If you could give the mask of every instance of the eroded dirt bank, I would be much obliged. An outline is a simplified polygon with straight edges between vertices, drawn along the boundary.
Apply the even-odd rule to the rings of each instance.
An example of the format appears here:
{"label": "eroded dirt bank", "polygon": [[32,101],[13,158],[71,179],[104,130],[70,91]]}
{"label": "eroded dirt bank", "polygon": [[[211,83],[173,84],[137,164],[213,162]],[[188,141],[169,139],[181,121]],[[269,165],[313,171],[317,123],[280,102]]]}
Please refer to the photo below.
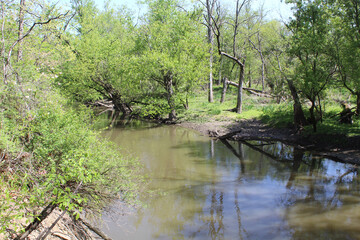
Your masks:
{"label": "eroded dirt bank", "polygon": [[319,155],[338,161],[360,165],[360,136],[352,137],[347,137],[343,135],[322,134],[320,135],[306,135],[296,134],[294,130],[290,128],[276,128],[270,127],[258,120],[242,120],[235,122],[231,121],[227,122],[213,122],[199,123],[185,122],[177,124],[180,126],[198,131],[203,135],[218,138],[224,136],[230,140],[256,140],[279,141],[295,146],[301,149],[312,151]]}

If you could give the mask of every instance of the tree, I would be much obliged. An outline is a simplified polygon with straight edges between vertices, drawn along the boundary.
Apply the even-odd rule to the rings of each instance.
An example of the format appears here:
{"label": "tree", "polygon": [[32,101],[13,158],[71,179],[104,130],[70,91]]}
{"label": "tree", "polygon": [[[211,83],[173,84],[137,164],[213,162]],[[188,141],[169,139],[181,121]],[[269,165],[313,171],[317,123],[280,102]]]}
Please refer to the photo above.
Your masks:
{"label": "tree", "polygon": [[[126,160],[122,162],[121,158],[115,150],[94,131],[90,123],[91,113],[80,106],[75,110],[69,107],[69,102],[62,97],[54,87],[54,80],[59,73],[57,67],[67,61],[68,52],[63,43],[63,31],[69,20],[53,5],[43,2],[38,8],[34,8],[31,1],[17,3],[10,1],[1,1],[1,36],[2,43],[1,56],[3,67],[0,71],[4,78],[0,83],[0,155],[1,160],[0,175],[1,202],[0,207],[0,236],[8,232],[19,234],[15,239],[24,239],[56,206],[77,216],[85,207],[88,212],[96,213],[102,210],[107,199],[113,198],[120,192],[126,191],[131,184],[123,182],[123,187],[115,186],[120,180],[131,176],[130,169],[132,164]],[[32,221],[24,230],[23,226]]]}
{"label": "tree", "polygon": [[209,62],[210,73],[209,76],[209,86],[208,99],[209,103],[214,101],[213,96],[213,61],[214,55],[213,57],[214,39],[213,32],[212,27],[213,29],[211,18],[213,14],[216,3],[217,0],[206,0],[205,3],[204,3],[200,1],[204,6],[206,10],[206,14],[204,14],[204,16],[207,28],[207,35],[209,46],[209,55],[210,53]]}
{"label": "tree", "polygon": [[111,101],[116,112],[121,112],[125,114],[132,111],[130,104],[138,86],[131,75],[131,70],[134,63],[131,55],[135,45],[134,37],[134,27],[131,19],[124,9],[116,11],[108,6],[103,12],[98,12],[91,1],[84,5],[80,5],[76,6],[77,16],[77,25],[78,37],[71,37],[67,40],[73,52],[73,60],[66,63],[62,66],[62,73],[58,79],[58,83],[61,87],[68,95],[72,95],[77,100],[83,102],[92,102],[101,99],[106,99]]}
{"label": "tree", "polygon": [[147,96],[165,96],[168,107],[170,122],[176,118],[176,108],[179,102],[184,104],[187,108],[187,96],[194,88],[199,86],[202,77],[207,71],[205,59],[207,58],[207,45],[202,37],[198,19],[201,13],[197,9],[186,11],[178,8],[179,2],[172,0],[147,0],[149,8],[146,25],[142,26],[138,40],[137,40],[140,57],[138,67],[141,68],[142,75],[140,75],[141,79],[151,86],[152,94]]}
{"label": "tree", "polygon": [[265,89],[265,69],[266,65],[264,53],[263,48],[263,44],[264,40],[262,34],[262,30],[264,22],[264,15],[262,7],[259,11],[259,18],[257,23],[256,24],[258,29],[257,30],[255,36],[256,40],[253,42],[250,35],[248,40],[253,48],[254,48],[259,55],[261,62],[261,79],[262,91],[266,90]]}
{"label": "tree", "polygon": [[[307,123],[302,107],[301,100],[299,94],[299,88],[295,85],[294,62],[294,56],[289,56],[286,50],[289,46],[290,42],[290,34],[286,27],[281,25],[279,23],[271,22],[267,29],[269,29],[273,38],[269,39],[268,37],[268,46],[266,50],[268,54],[267,58],[272,67],[275,71],[275,78],[279,78],[278,83],[273,85],[280,90],[278,91],[284,91],[283,86],[284,81],[288,88],[285,90],[289,90],[293,101],[293,114],[294,128],[298,131],[302,129]],[[285,92],[281,92],[280,95],[285,95]]]}
{"label": "tree", "polygon": [[360,2],[356,0],[333,0],[328,3],[332,15],[332,19],[333,32],[332,30],[333,38],[333,51],[330,52],[336,62],[341,82],[346,89],[354,96],[356,97],[356,113],[360,115],[360,64],[359,60],[360,56]]}
{"label": "tree", "polygon": [[[20,45],[18,50],[17,61],[20,61],[22,58],[22,49],[21,45],[24,39],[28,37],[36,27],[48,24],[52,21],[60,19],[67,15],[67,13],[54,15],[54,7],[48,9],[44,9],[44,11],[48,11],[46,15],[47,19],[42,21],[42,16],[35,20],[25,33],[23,33],[24,27],[24,10],[25,4],[24,0],[21,2],[19,14],[19,25],[18,38],[13,40],[9,46],[4,46],[3,50],[4,54],[3,58],[4,60],[3,66],[4,82],[7,83],[8,78],[11,74],[12,64],[12,54],[16,46]],[[3,42],[4,40],[5,31],[3,26],[2,28]],[[2,12],[5,13],[5,7],[3,2],[3,7]],[[5,19],[3,19],[3,25],[4,27]]]}
{"label": "tree", "polygon": [[295,70],[296,78],[296,84],[302,92],[303,96],[307,98],[311,102],[310,113],[310,117],[309,121],[313,126],[314,131],[316,131],[317,122],[322,119],[321,96],[335,72],[335,65],[329,56],[330,43],[329,28],[328,22],[329,18],[327,8],[321,0],[307,1],[297,0],[288,2],[296,3],[294,18],[287,26],[292,33],[290,45],[288,51],[290,55],[295,56],[298,60]]}
{"label": "tree", "polygon": [[220,21],[220,18],[222,14],[220,10],[220,5],[217,6],[217,16],[212,16],[212,24],[207,23],[213,27],[213,31],[216,37],[219,55],[225,56],[233,61],[239,68],[239,81],[237,95],[237,104],[235,110],[238,114],[242,112],[242,94],[244,78],[245,70],[245,63],[246,57],[239,51],[239,47],[237,43],[240,25],[241,24],[240,19],[240,15],[241,11],[246,4],[249,4],[250,0],[244,0],[241,2],[238,0],[236,1],[235,16],[231,19],[231,23],[229,23],[232,27],[233,32],[232,37],[232,51],[226,50],[224,44],[222,44],[221,38],[223,33],[223,29],[222,29],[224,22]]}

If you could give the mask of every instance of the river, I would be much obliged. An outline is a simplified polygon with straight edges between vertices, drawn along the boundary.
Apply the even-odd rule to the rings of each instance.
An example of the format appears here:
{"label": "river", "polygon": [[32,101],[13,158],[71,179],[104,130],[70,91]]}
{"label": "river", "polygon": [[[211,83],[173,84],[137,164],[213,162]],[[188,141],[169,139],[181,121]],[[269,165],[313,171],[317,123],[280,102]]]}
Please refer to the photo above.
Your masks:
{"label": "river", "polygon": [[360,239],[360,188],[357,170],[354,166],[316,157],[280,143],[269,144],[258,142],[244,143],[215,141],[190,130],[175,126],[159,126],[133,121],[129,125],[117,127],[105,132],[104,135],[119,146],[120,153],[138,158],[143,163],[149,179],[147,188],[155,193],[150,195],[139,196],[146,206],[125,214],[118,204],[114,204],[103,216],[104,223],[102,230],[113,239],[322,239]]}

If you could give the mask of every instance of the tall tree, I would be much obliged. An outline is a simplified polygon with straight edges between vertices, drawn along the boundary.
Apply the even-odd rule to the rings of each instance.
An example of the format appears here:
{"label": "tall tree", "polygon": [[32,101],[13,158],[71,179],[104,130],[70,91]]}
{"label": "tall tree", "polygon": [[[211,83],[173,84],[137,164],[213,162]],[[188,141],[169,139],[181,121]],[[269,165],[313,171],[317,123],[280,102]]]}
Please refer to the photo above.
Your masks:
{"label": "tall tree", "polygon": [[[284,90],[289,90],[293,101],[293,116],[294,128],[298,131],[302,129],[307,123],[302,106],[300,97],[299,92],[299,88],[295,85],[294,70],[294,56],[290,56],[286,51],[290,43],[290,34],[287,28],[278,22],[273,21],[268,23],[265,29],[268,31],[267,35],[272,37],[267,38],[267,44],[266,51],[268,54],[267,58],[270,65],[274,72],[275,81],[273,90],[279,95],[284,96],[285,94]],[[285,84],[287,85],[287,89],[282,86]],[[268,66],[268,71],[270,68]]]}
{"label": "tall tree", "polygon": [[213,15],[217,0],[206,0],[205,3],[204,3],[200,1],[205,7],[206,11],[206,13],[204,16],[206,22],[207,28],[207,35],[209,46],[209,55],[210,53],[209,60],[209,66],[210,70],[209,77],[209,82],[208,99],[209,103],[214,101],[213,96],[213,62],[214,58],[213,54],[214,44],[214,36],[212,28],[213,28],[211,18]]}
{"label": "tall tree", "polygon": [[76,26],[78,37],[67,39],[73,54],[72,61],[66,62],[62,67],[62,73],[58,79],[58,83],[65,92],[72,95],[77,100],[83,102],[92,102],[101,99],[106,99],[112,102],[114,109],[117,113],[121,112],[125,114],[132,111],[130,104],[136,94],[138,88],[138,84],[131,75],[134,62],[132,54],[135,45],[134,36],[134,27],[131,19],[125,9],[116,10],[107,5],[104,11],[100,12],[95,8],[94,3],[90,2],[84,4],[80,4],[75,7],[77,12],[76,22]]}
{"label": "tall tree", "polygon": [[346,89],[354,96],[356,97],[356,110],[357,114],[360,114],[360,55],[360,2],[357,0],[329,0],[330,11],[332,15],[333,37],[333,46],[331,53],[337,64],[341,82]]}
{"label": "tall tree", "polygon": [[310,117],[309,121],[313,126],[315,132],[317,129],[317,122],[322,119],[321,96],[327,86],[335,71],[335,65],[329,56],[329,43],[330,39],[329,30],[329,17],[327,9],[322,0],[307,1],[301,0],[296,0],[292,1],[288,1],[296,4],[294,18],[287,26],[292,31],[291,41],[289,49],[289,53],[298,59],[298,63],[296,66],[296,83],[302,92],[303,96],[307,98],[311,103],[310,111]]}
{"label": "tall tree", "polygon": [[[261,71],[260,69],[261,75],[261,81],[262,91],[266,90],[265,89],[265,69],[266,65],[264,53],[263,48],[264,41],[262,31],[263,25],[265,24],[264,19],[264,11],[262,7],[260,7],[258,15],[256,25],[256,32],[254,36],[252,35],[254,34],[249,34],[249,38],[248,40],[250,43],[253,49],[255,49],[260,58],[261,62]],[[253,28],[248,30],[253,31]],[[253,38],[252,40],[252,36],[256,39],[254,40]]]}
{"label": "tall tree", "polygon": [[22,58],[22,46],[21,46],[23,41],[22,37],[24,29],[24,22],[25,4],[25,0],[20,0],[19,17],[19,24],[18,39],[22,39],[19,41],[18,45],[20,46],[18,48],[17,61],[20,61]]}
{"label": "tall tree", "polygon": [[237,102],[235,110],[238,114],[242,112],[242,98],[243,86],[245,70],[245,62],[246,58],[241,51],[238,45],[238,37],[239,37],[241,21],[240,20],[241,12],[245,5],[249,4],[250,0],[237,0],[236,2],[235,15],[230,19],[232,23],[228,23],[232,26],[232,49],[225,49],[225,47],[221,40],[223,32],[223,26],[224,22],[221,21],[220,17],[222,16],[221,9],[219,3],[217,6],[217,16],[212,15],[212,24],[214,33],[216,37],[219,55],[225,56],[233,61],[239,68],[239,81],[237,95]]}
{"label": "tall tree", "polygon": [[147,24],[142,27],[138,42],[141,46],[142,50],[140,60],[142,71],[142,79],[147,81],[150,86],[155,90],[152,95],[165,96],[168,106],[169,118],[172,122],[176,117],[176,108],[179,103],[183,103],[187,108],[187,96],[200,82],[204,73],[206,73],[205,62],[207,55],[206,51],[207,45],[204,41],[199,25],[200,10],[195,9],[186,11],[179,7],[180,2],[172,0],[147,0],[149,8],[147,20]]}

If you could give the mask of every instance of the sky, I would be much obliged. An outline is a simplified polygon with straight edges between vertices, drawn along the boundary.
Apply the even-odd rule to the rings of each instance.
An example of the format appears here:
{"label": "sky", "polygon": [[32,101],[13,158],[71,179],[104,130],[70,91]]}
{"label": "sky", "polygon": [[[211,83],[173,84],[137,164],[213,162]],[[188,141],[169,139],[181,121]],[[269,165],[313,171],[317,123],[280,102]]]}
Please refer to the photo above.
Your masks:
{"label": "sky", "polygon": [[254,0],[254,5],[260,6],[263,5],[265,9],[269,18],[272,19],[274,18],[280,20],[288,20],[292,15],[291,8],[292,7],[288,4],[283,3],[286,1],[274,0]]}
{"label": "sky", "polygon": [[[288,4],[284,4],[285,0],[252,0],[254,8],[256,9],[263,5],[266,13],[266,17],[269,19],[274,19],[286,21],[287,20],[292,16],[291,10],[291,6]],[[120,5],[125,5],[131,9],[136,13],[140,12],[139,11],[139,7],[137,4],[138,0],[111,0],[111,2],[117,5],[122,6]],[[98,7],[102,8],[104,0],[95,0],[95,1],[98,6]],[[235,0],[219,0],[222,2],[230,4],[235,2]]]}

